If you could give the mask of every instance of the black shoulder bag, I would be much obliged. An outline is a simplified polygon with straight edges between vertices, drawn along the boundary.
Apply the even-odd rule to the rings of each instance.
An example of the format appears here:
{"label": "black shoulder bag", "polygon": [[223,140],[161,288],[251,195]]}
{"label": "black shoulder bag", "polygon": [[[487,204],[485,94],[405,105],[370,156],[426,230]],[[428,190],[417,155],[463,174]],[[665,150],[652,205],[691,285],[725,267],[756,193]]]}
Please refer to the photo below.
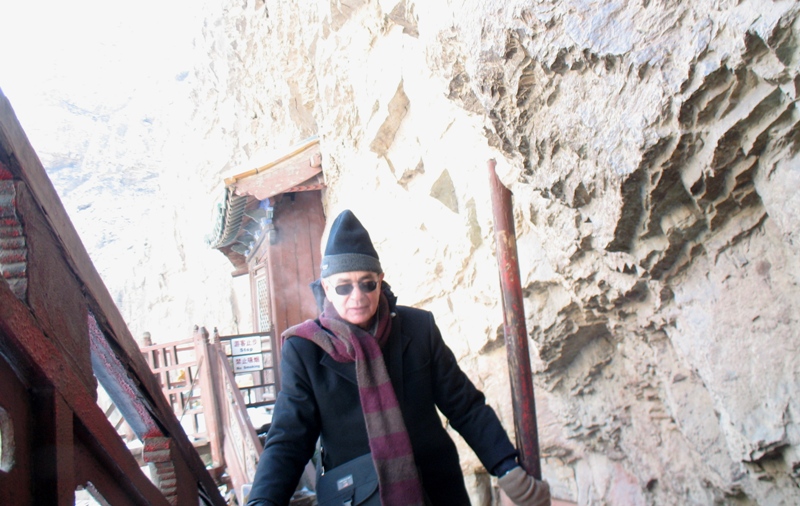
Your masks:
{"label": "black shoulder bag", "polygon": [[322,463],[318,466],[316,488],[318,506],[381,506],[378,478],[371,453],[367,453],[327,471]]}

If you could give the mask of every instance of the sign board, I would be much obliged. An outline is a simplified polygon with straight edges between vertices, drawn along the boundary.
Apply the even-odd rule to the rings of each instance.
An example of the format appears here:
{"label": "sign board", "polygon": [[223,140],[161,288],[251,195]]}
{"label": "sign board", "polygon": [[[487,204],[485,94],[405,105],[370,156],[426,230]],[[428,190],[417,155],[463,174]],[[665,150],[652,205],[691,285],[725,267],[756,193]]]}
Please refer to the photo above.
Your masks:
{"label": "sign board", "polygon": [[235,356],[248,354],[259,353],[261,352],[261,339],[258,335],[254,337],[248,337],[236,338],[231,340],[231,355]]}
{"label": "sign board", "polygon": [[263,369],[262,355],[258,353],[259,354],[234,356],[233,359],[234,373],[238,373],[252,371],[259,371]]}

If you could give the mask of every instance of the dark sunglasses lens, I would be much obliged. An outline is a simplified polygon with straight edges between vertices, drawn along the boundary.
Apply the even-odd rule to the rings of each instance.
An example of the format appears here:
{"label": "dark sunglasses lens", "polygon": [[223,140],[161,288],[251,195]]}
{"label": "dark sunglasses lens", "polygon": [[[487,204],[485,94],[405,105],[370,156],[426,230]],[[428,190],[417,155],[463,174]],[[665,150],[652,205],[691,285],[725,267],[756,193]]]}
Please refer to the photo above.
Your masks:
{"label": "dark sunglasses lens", "polygon": [[346,285],[339,285],[335,287],[335,290],[337,294],[343,296],[348,295],[353,291],[354,287],[351,283]]}
{"label": "dark sunglasses lens", "polygon": [[[374,281],[364,281],[359,283],[359,287],[362,293],[370,293],[374,291],[378,286],[378,282]],[[354,289],[354,285],[350,284],[344,285],[339,285],[335,287],[335,291],[338,295],[345,296],[351,294]]]}
{"label": "dark sunglasses lens", "polygon": [[375,281],[368,281],[364,282],[360,282],[359,285],[360,288],[363,293],[370,293],[374,291],[377,287],[378,283]]}

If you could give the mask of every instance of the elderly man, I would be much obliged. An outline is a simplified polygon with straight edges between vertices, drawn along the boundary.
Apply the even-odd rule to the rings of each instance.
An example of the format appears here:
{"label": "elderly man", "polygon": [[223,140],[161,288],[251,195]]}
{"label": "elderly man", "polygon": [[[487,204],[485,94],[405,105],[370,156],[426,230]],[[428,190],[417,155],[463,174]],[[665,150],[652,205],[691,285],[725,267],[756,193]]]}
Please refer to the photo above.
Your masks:
{"label": "elderly man", "polygon": [[[384,278],[378,255],[368,233],[352,212],[345,210],[332,223],[321,267],[321,279],[311,285],[322,308],[320,316],[284,331],[281,370],[282,389],[277,400],[272,423],[250,495],[248,505],[288,505],[307,461],[313,456],[318,438],[322,441],[321,466],[332,476],[339,470],[368,466],[369,475],[377,476],[375,492],[367,504],[398,505],[469,505],[456,447],[442,425],[436,407],[469,444],[489,472],[499,477],[501,487],[516,504],[541,506],[550,504],[549,486],[532,478],[516,463],[517,453],[491,407],[457,364],[454,354],[445,344],[430,312],[399,305]],[[360,485],[358,470],[339,480],[336,488],[343,493]],[[330,504],[361,504],[358,494]],[[318,486],[318,499],[324,501],[323,492]]]}

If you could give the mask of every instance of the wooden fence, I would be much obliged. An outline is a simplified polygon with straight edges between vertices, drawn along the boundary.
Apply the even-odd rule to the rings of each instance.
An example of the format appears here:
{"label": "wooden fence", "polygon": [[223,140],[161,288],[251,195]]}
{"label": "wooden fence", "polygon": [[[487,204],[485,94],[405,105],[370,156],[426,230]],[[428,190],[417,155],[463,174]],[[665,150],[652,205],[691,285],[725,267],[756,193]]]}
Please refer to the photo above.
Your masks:
{"label": "wooden fence", "polygon": [[275,347],[274,335],[270,333],[257,333],[221,336],[215,331],[211,338],[205,328],[196,327],[192,339],[141,347],[142,354],[161,385],[164,396],[189,437],[197,447],[208,446],[210,454],[209,465],[213,474],[219,479],[228,480],[241,499],[244,486],[252,482],[262,447],[247,412],[247,408],[268,406],[274,404],[279,386],[276,380],[274,353]]}

